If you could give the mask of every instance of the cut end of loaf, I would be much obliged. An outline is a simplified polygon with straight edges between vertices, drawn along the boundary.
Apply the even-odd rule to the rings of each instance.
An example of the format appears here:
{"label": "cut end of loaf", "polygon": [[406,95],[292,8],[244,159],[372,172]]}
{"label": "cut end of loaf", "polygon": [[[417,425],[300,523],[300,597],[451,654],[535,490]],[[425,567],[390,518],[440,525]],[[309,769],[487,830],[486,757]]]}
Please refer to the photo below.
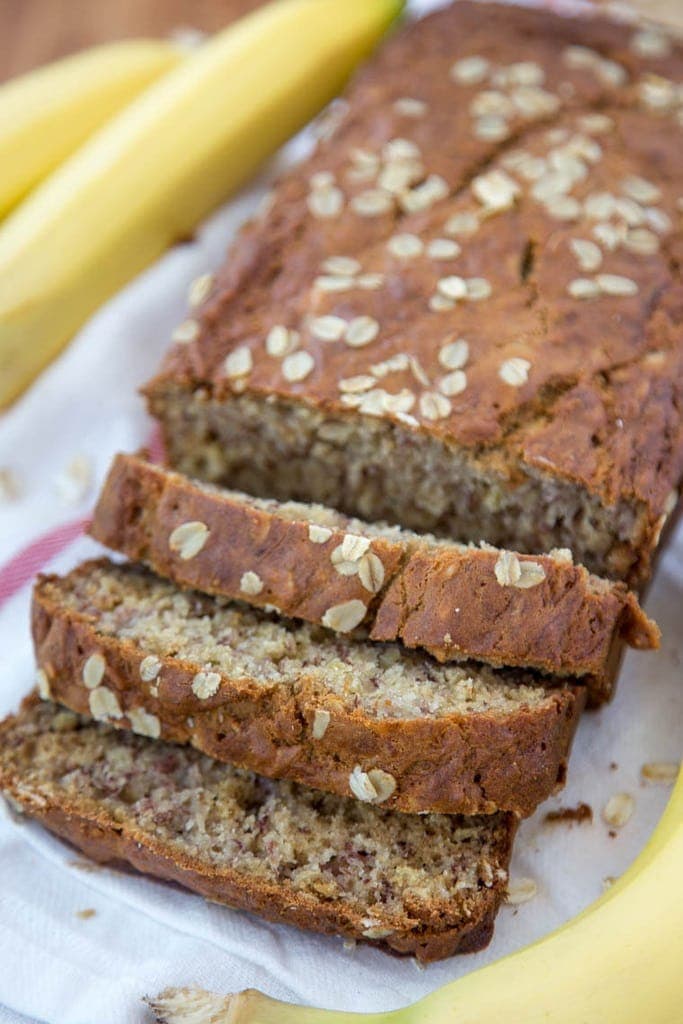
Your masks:
{"label": "cut end of loaf", "polygon": [[385,520],[412,530],[469,543],[486,542],[526,554],[568,548],[589,571],[615,579],[639,578],[639,560],[648,526],[645,510],[622,502],[610,507],[575,483],[499,458],[485,458],[391,422],[370,417],[343,417],[305,403],[250,394],[215,397],[206,389],[159,378],[148,387],[150,410],[161,424],[171,466],[194,478],[242,490],[264,498],[325,504],[366,520]]}

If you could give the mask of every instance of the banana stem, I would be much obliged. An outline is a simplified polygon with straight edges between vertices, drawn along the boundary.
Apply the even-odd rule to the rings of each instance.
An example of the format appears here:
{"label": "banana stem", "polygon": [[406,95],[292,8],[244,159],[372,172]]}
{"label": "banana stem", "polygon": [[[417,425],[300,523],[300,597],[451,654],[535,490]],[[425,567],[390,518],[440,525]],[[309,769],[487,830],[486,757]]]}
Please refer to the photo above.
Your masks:
{"label": "banana stem", "polygon": [[280,1002],[252,989],[232,996],[227,1017],[216,1024],[362,1024],[401,1024],[406,1019],[399,1016],[401,1011],[367,1014],[338,1011],[327,1011]]}
{"label": "banana stem", "polygon": [[414,1020],[413,1013],[415,1007],[373,1014],[323,1010],[278,1001],[254,989],[250,989],[226,996],[222,996],[199,989],[167,989],[158,996],[147,1001],[160,1024],[409,1024]]}

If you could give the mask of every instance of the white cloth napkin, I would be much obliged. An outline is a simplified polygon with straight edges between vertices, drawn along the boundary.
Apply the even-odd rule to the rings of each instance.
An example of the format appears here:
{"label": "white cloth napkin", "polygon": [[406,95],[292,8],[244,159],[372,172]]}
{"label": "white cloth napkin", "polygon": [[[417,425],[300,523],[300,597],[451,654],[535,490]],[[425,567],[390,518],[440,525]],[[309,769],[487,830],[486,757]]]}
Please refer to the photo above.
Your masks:
{"label": "white cloth napkin", "polygon": [[[683,528],[669,544],[646,604],[663,629],[663,646],[657,654],[628,654],[616,699],[609,708],[585,717],[576,740],[567,788],[521,827],[513,862],[512,876],[534,878],[539,895],[526,905],[502,908],[493,942],[486,952],[433,965],[424,970],[364,947],[345,953],[340,940],[309,935],[225,909],[160,882],[90,866],[72,850],[29,821],[18,823],[0,810],[0,1023],[41,1020],[57,1024],[116,1024],[149,1020],[140,998],[169,985],[198,985],[223,992],[255,986],[278,998],[343,1009],[379,1011],[408,1003],[440,985],[532,941],[572,916],[600,894],[605,877],[619,875],[640,851],[664,807],[669,791],[640,783],[643,762],[679,759],[683,729],[681,609],[683,602]],[[212,218],[193,243],[177,247],[100,311],[26,396],[0,419],[0,468],[14,469],[22,488],[19,498],[0,504],[0,568],[13,558],[12,572],[5,572],[5,588],[41,561],[45,550],[38,537],[69,535],[56,529],[85,518],[113,453],[133,449],[148,441],[151,428],[135,389],[154,372],[174,325],[184,317],[186,288],[193,277],[217,265],[235,228],[255,207],[273,171]],[[0,607],[0,714],[13,709],[32,685],[33,663],[28,631],[29,584],[25,584]],[[63,504],[55,480],[77,455],[84,455],[93,467],[92,486],[75,507]],[[633,819],[612,839],[599,814],[607,798],[626,791],[637,799]],[[550,807],[575,805],[584,800],[595,811],[592,825],[543,824]],[[94,543],[81,537],[59,553],[46,568],[62,572],[98,550]],[[280,167],[304,151],[311,140],[306,132],[281,154]],[[29,556],[15,557],[29,544]]]}

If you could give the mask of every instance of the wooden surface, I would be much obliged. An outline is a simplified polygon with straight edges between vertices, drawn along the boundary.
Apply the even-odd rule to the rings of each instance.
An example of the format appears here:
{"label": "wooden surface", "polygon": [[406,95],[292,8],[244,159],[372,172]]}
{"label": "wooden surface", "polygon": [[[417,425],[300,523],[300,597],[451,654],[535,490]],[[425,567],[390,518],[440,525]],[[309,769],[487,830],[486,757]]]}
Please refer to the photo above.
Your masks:
{"label": "wooden surface", "polygon": [[[141,35],[160,36],[185,26],[213,32],[265,0],[0,0],[0,81],[33,67],[93,43]],[[683,0],[631,0],[630,5],[649,16],[683,27]],[[596,6],[608,6],[605,0],[595,0]]]}
{"label": "wooden surface", "polygon": [[214,32],[236,17],[257,6],[263,0],[0,0],[0,81],[90,44],[133,36],[162,36],[185,26]]}

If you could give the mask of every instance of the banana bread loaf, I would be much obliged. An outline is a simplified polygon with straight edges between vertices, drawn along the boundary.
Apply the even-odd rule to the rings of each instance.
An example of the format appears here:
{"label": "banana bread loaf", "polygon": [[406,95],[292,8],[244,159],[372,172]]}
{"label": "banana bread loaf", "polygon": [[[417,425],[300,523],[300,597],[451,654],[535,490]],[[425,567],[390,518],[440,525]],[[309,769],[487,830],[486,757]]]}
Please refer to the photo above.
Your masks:
{"label": "banana bread loaf", "polygon": [[191,290],[192,312],[173,337],[176,343],[147,391],[151,412],[160,420],[171,464],[187,474],[263,496],[321,502],[367,519],[386,519],[416,530],[530,553],[566,547],[592,571],[639,585],[648,577],[663,523],[674,508],[683,468],[683,289],[681,285],[681,45],[658,31],[504,5],[459,2],[397,33],[350,87],[339,118],[307,162],[284,178],[258,219],[245,227],[215,281],[204,278]]}
{"label": "banana bread loaf", "polygon": [[0,787],[14,804],[99,862],[126,862],[140,871],[179,883],[212,900],[314,931],[345,936],[426,961],[483,948],[491,938],[494,916],[504,895],[515,820],[512,814],[470,818],[444,815],[403,815],[284,782],[274,782],[214,761],[191,749],[153,741],[85,720],[50,703],[27,701],[19,714],[0,725]]}
{"label": "banana bread loaf", "polygon": [[344,631],[362,623],[373,640],[401,640],[406,646],[424,648],[441,662],[474,659],[499,666],[524,666],[555,674],[586,677],[593,704],[608,695],[617,656],[625,642],[644,649],[658,645],[658,631],[622,583],[609,583],[572,564],[570,551],[532,558],[494,549],[459,545],[381,524],[370,525],[321,506],[260,500],[200,483],[134,456],[119,455],[114,461],[98,502],[90,531],[95,538],[134,561],[142,561],[180,586],[278,609],[282,614]]}
{"label": "banana bread loaf", "polygon": [[181,591],[140,567],[103,562],[86,563],[66,577],[41,577],[34,593],[33,628],[41,692],[75,710],[149,736],[192,744],[210,756],[277,778],[284,777],[321,789],[409,812],[490,813],[500,809],[526,815],[563,784],[570,745],[584,701],[585,688],[572,688],[521,670],[498,670],[471,662],[444,666],[423,655],[401,651],[400,645],[369,643],[188,591]]}

